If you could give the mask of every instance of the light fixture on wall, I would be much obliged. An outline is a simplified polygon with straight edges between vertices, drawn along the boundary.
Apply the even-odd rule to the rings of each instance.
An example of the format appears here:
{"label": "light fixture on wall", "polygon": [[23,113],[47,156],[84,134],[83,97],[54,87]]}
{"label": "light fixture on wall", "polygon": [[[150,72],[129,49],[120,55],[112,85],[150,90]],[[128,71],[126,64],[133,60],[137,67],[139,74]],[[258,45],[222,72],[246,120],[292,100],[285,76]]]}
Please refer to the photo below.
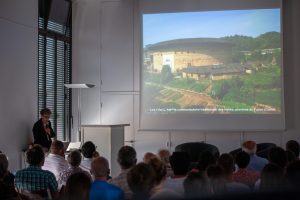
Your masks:
{"label": "light fixture on wall", "polygon": [[[80,142],[81,138],[81,89],[87,89],[92,88],[96,85],[90,84],[82,83],[84,84],[65,84],[64,83],[65,87],[72,89],[78,89],[78,117],[77,121],[78,119],[78,125],[77,123],[78,129],[77,128],[78,135],[78,139]],[[71,138],[70,139],[71,141]]]}

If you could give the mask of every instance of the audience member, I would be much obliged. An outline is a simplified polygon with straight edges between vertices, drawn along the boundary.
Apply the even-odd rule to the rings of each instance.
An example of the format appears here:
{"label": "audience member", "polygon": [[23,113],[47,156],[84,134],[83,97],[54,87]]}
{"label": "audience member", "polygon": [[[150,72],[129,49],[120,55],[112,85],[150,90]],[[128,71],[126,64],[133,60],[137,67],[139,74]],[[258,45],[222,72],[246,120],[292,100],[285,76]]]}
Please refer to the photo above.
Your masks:
{"label": "audience member", "polygon": [[218,165],[211,165],[207,168],[206,172],[210,182],[211,190],[213,194],[221,194],[226,192],[226,182],[225,175],[224,171],[222,167]]}
{"label": "audience member", "polygon": [[5,183],[4,179],[7,175],[8,173],[8,161],[6,155],[0,153],[0,199],[17,199],[17,193],[15,190],[13,185]]}
{"label": "audience member", "polygon": [[146,200],[150,198],[151,192],[155,184],[155,172],[153,168],[149,165],[145,163],[140,163],[138,164],[132,168],[130,170],[127,175],[127,179],[129,187],[133,193],[132,199],[135,200]]}
{"label": "audience member", "polygon": [[162,160],[160,161],[164,162],[167,168],[167,177],[169,177],[173,176],[173,171],[171,167],[169,159],[170,155],[171,155],[169,150],[165,149],[160,149],[157,154],[157,156]]}
{"label": "audience member", "polygon": [[253,141],[247,141],[243,143],[242,146],[243,151],[244,151],[250,155],[250,161],[247,167],[248,170],[256,171],[256,172],[260,173],[263,168],[268,162],[268,160],[264,158],[260,157],[256,155],[257,146],[255,142]]}
{"label": "audience member", "polygon": [[237,172],[233,173],[232,178],[233,181],[245,184],[252,188],[253,188],[255,183],[259,178],[259,173],[257,172],[246,169],[250,161],[250,155],[243,151],[240,151],[236,156],[235,160],[238,167],[238,168]]}
{"label": "audience member", "polygon": [[187,153],[188,152],[173,152],[173,153],[170,157],[170,163],[173,170],[174,175],[171,177],[166,179],[166,180],[163,187],[166,189],[169,189],[174,191],[178,193],[183,196],[184,194],[183,182],[189,170],[190,163],[190,159]]}
{"label": "audience member", "polygon": [[51,171],[55,176],[57,181],[59,177],[59,173],[67,169],[68,167],[68,163],[65,159],[64,148],[64,146],[62,142],[58,140],[55,141],[51,143],[50,152],[48,155],[45,159],[44,165],[43,165],[42,169],[45,170]]}
{"label": "audience member", "polygon": [[258,188],[261,190],[265,190],[269,191],[280,190],[284,189],[285,187],[284,173],[283,168],[278,165],[272,163],[268,163],[263,169],[261,173],[261,177],[259,182],[256,184],[256,188]]}
{"label": "audience member", "polygon": [[58,180],[59,187],[60,187],[66,184],[67,181],[70,176],[75,173],[82,172],[87,173],[85,174],[91,178],[90,173],[89,173],[81,168],[79,167],[81,162],[81,155],[79,151],[77,150],[71,151],[67,158],[69,165],[70,166],[66,169],[60,172]]}
{"label": "audience member", "polygon": [[288,160],[287,159],[287,155],[285,151],[280,147],[274,147],[270,149],[268,154],[269,162],[275,164],[279,166],[283,169],[284,169],[287,164]]}
{"label": "audience member", "polygon": [[175,198],[179,198],[180,196],[179,194],[173,191],[162,187],[164,182],[166,178],[167,170],[166,165],[157,157],[153,157],[153,158],[149,160],[147,164],[148,164],[153,168],[155,173],[154,180],[154,186],[152,190],[151,199],[163,199],[170,198],[174,199]]}
{"label": "audience member", "polygon": [[69,176],[68,180],[67,180],[63,195],[61,199],[66,200],[88,200],[89,198],[89,193],[92,181],[90,176],[86,175],[88,174],[84,172],[78,172]]}
{"label": "audience member", "polygon": [[158,157],[156,155],[150,152],[146,152],[143,157],[143,161],[144,163],[148,163],[150,159],[155,158],[153,157]]}
{"label": "audience member", "polygon": [[35,144],[31,149],[27,150],[26,154],[26,158],[29,165],[30,166],[17,172],[15,178],[15,187],[16,187],[18,191],[27,190],[32,192],[39,191],[50,190],[52,197],[56,198],[58,196],[57,187],[58,187],[57,182],[53,173],[49,171],[45,170],[42,170],[41,166],[42,167],[44,163],[45,157],[42,147],[42,146]]}
{"label": "audience member", "polygon": [[290,188],[300,189],[300,160],[296,160],[296,161],[289,163],[286,168],[286,174],[285,174],[287,181],[289,189]]}
{"label": "audience member", "polygon": [[84,158],[83,159],[80,166],[83,170],[90,172],[91,168],[91,163],[93,158],[99,156],[99,154],[96,150],[96,147],[93,142],[89,141],[88,141],[84,143],[81,148],[81,151]]}
{"label": "audience member", "polygon": [[118,152],[118,160],[117,160],[121,168],[121,173],[117,176],[108,181],[110,183],[120,188],[124,191],[124,195],[125,199],[131,199],[133,194],[128,185],[127,179],[127,175],[129,171],[132,167],[136,165],[137,160],[136,156],[137,156],[136,152],[134,148],[130,146],[122,146]]}
{"label": "audience member", "polygon": [[205,151],[200,154],[197,166],[197,169],[201,172],[207,171],[206,170],[209,165],[213,165],[216,164],[216,159],[214,155],[209,151]]}
{"label": "audience member", "polygon": [[122,190],[118,187],[114,185],[107,183],[107,177],[109,173],[109,165],[107,160],[103,157],[96,157],[98,158],[94,158],[91,164],[91,170],[92,174],[94,177],[94,181],[92,184],[90,191],[90,200],[99,200],[97,199],[106,200],[119,200],[124,199],[124,194]]}
{"label": "audience member", "polygon": [[[7,167],[7,171],[4,176],[2,181],[7,185],[14,186],[14,180],[15,176],[8,170],[8,166]],[[0,154],[3,154],[4,155],[6,160],[8,160],[8,159],[4,153],[0,150]],[[8,162],[6,163],[8,164]]]}
{"label": "audience member", "polygon": [[299,158],[297,158],[295,154],[293,154],[295,153],[289,150],[284,151],[286,152],[287,160],[287,164],[291,163],[297,160],[299,160]]}
{"label": "audience member", "polygon": [[211,194],[212,191],[210,186],[209,183],[208,179],[204,173],[196,172],[190,172],[187,176],[183,183],[184,189],[184,194],[185,198],[189,198],[197,199],[202,197],[206,197],[206,196]]}
{"label": "audience member", "polygon": [[299,159],[300,147],[298,142],[294,140],[289,140],[286,144],[286,150],[290,150],[290,151],[294,152],[295,156]]}
{"label": "audience member", "polygon": [[232,175],[234,170],[234,161],[233,157],[229,154],[226,153],[221,155],[217,162],[219,166],[220,165],[223,168],[226,181],[226,191],[230,193],[238,193],[245,192],[245,193],[250,191],[250,189],[247,185],[233,181],[232,179]]}

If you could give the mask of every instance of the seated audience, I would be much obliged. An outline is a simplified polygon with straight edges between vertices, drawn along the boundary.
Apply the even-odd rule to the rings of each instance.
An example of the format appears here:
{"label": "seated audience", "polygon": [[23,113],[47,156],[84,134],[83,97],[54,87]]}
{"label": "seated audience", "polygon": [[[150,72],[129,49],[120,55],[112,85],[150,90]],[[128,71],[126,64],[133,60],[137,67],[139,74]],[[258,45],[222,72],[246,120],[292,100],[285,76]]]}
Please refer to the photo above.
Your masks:
{"label": "seated audience", "polygon": [[99,200],[97,199],[104,200],[119,200],[124,199],[124,192],[118,187],[114,185],[107,183],[107,175],[108,177],[110,171],[108,161],[103,157],[96,157],[98,158],[94,158],[91,164],[91,171],[94,178],[94,182],[92,184],[90,191],[90,200]]}
{"label": "seated audience", "polygon": [[50,152],[48,155],[45,159],[44,165],[43,165],[42,169],[50,171],[55,175],[56,179],[57,180],[58,180],[60,172],[66,170],[68,167],[68,163],[65,159],[64,148],[64,146],[62,142],[58,140],[55,141],[51,143]]}
{"label": "seated audience", "polygon": [[153,157],[158,157],[156,155],[150,152],[146,152],[143,157],[143,161],[144,163],[148,163],[150,159],[155,158]]}
{"label": "seated audience", "polygon": [[89,198],[89,193],[92,181],[90,176],[88,176],[86,172],[78,172],[69,176],[68,180],[67,180],[63,195],[61,199],[66,200],[88,200]]}
{"label": "seated audience", "polygon": [[263,168],[268,162],[268,160],[264,158],[260,157],[256,155],[257,146],[255,142],[253,141],[247,141],[243,143],[242,146],[243,151],[249,154],[250,156],[250,161],[247,167],[248,170],[256,171],[256,172],[260,173]]}
{"label": "seated audience", "polygon": [[154,187],[155,183],[155,172],[153,168],[149,165],[145,163],[140,163],[138,164],[132,168],[130,170],[127,175],[127,179],[129,187],[133,193],[132,199],[135,200],[146,200],[150,198],[152,189]]}
{"label": "seated audience", "polygon": [[0,199],[17,199],[17,193],[15,190],[13,185],[9,184],[7,184],[4,180],[4,179],[7,175],[9,173],[8,170],[8,161],[6,155],[0,153]]}
{"label": "seated audience", "polygon": [[147,164],[148,164],[153,168],[155,173],[154,180],[154,186],[152,189],[151,199],[161,199],[172,198],[172,199],[181,197],[180,196],[180,195],[174,191],[162,187],[164,182],[166,178],[167,170],[166,165],[157,157],[153,157],[155,158],[150,159]]}
{"label": "seated audience", "polygon": [[287,164],[288,160],[287,159],[287,155],[285,151],[280,147],[274,147],[270,149],[268,155],[269,162],[275,164],[279,166],[283,169],[284,169]]}
{"label": "seated audience", "polygon": [[262,190],[272,191],[285,189],[286,181],[285,183],[284,174],[283,168],[278,165],[272,163],[268,163],[263,169],[261,173],[261,176],[260,181],[258,181],[256,185],[256,190],[258,187],[261,191]]}
{"label": "seated audience", "polygon": [[198,160],[197,169],[201,172],[205,172],[207,168],[209,165],[213,165],[216,164],[216,159],[213,154],[209,151],[205,151],[201,153]]}
{"label": "seated audience", "polygon": [[163,163],[164,162],[167,168],[167,177],[169,177],[173,176],[173,171],[171,167],[169,159],[170,155],[171,155],[169,150],[165,149],[160,149],[157,154],[157,155],[160,159]]}
{"label": "seated audience", "polygon": [[218,165],[211,165],[207,168],[206,172],[209,179],[210,184],[211,188],[211,192],[214,194],[221,194],[226,192],[226,182],[225,175],[224,171],[222,167]]}
{"label": "seated audience", "polygon": [[209,181],[207,177],[204,173],[196,172],[190,172],[187,176],[183,183],[184,187],[184,196],[189,199],[191,198],[196,199],[200,198],[205,197],[211,194],[212,191],[210,186]]}
{"label": "seated audience", "polygon": [[80,166],[83,170],[90,172],[91,168],[91,163],[93,158],[99,156],[99,154],[96,150],[96,147],[93,142],[89,141],[88,141],[84,143],[81,148],[81,151],[84,158],[83,159]]}
{"label": "seated audience", "polygon": [[294,189],[300,189],[300,160],[297,160],[293,162],[288,164],[286,168],[286,172],[285,176],[287,180],[288,187]]}
{"label": "seated audience", "polygon": [[136,165],[137,160],[136,156],[137,156],[136,152],[134,148],[130,146],[122,146],[118,152],[118,158],[117,160],[121,168],[121,173],[117,176],[109,180],[108,182],[120,188],[124,191],[125,199],[131,199],[133,194],[128,185],[127,179],[127,175],[129,171],[132,167]]}
{"label": "seated audience", "polygon": [[233,157],[229,154],[222,154],[218,160],[217,163],[223,168],[226,182],[225,187],[226,185],[226,191],[230,193],[239,193],[243,192],[245,193],[250,191],[250,189],[247,185],[233,181],[232,179],[232,175],[234,170],[234,161]]}
{"label": "seated audience", "polygon": [[297,160],[299,160],[299,158],[297,158],[295,154],[293,154],[295,153],[289,150],[284,151],[286,152],[287,160],[287,164],[291,163]]}
{"label": "seated audience", "polygon": [[35,144],[31,149],[27,150],[26,154],[26,158],[29,165],[30,166],[17,172],[15,178],[15,186],[18,191],[22,192],[23,190],[27,190],[31,192],[45,191],[49,190],[54,198],[58,197],[58,193],[57,191],[58,185],[54,175],[51,171],[44,170],[40,167],[42,167],[44,163],[45,157],[42,147],[39,145]]}
{"label": "seated audience", "polygon": [[[7,172],[5,174],[5,176],[4,176],[2,181],[4,181],[2,182],[8,185],[14,186],[14,180],[15,176],[8,170],[8,165],[7,168]],[[6,160],[7,160],[7,158],[5,154],[0,150],[0,154],[3,154],[4,155]]]}
{"label": "seated audience", "polygon": [[66,169],[60,172],[58,180],[59,187],[60,187],[66,184],[67,181],[70,176],[75,173],[82,172],[87,173],[85,174],[91,178],[90,173],[87,172],[80,168],[79,166],[81,162],[81,155],[79,151],[77,150],[71,151],[67,158],[69,165],[70,166]]}
{"label": "seated audience", "polygon": [[294,140],[291,140],[287,142],[286,145],[286,150],[292,151],[299,160],[300,146],[298,142]]}
{"label": "seated audience", "polygon": [[238,168],[237,172],[233,173],[232,178],[233,181],[245,184],[249,186],[251,188],[253,188],[255,183],[259,178],[259,173],[257,172],[246,169],[247,165],[248,166],[250,159],[250,155],[245,152],[242,151],[237,154],[235,160],[238,167]]}
{"label": "seated audience", "polygon": [[188,156],[187,152],[173,152],[173,153],[170,157],[170,163],[173,170],[174,175],[171,177],[167,178],[165,182],[163,187],[166,189],[169,189],[174,191],[178,193],[183,196],[184,194],[183,182],[189,170],[190,162],[189,156]]}

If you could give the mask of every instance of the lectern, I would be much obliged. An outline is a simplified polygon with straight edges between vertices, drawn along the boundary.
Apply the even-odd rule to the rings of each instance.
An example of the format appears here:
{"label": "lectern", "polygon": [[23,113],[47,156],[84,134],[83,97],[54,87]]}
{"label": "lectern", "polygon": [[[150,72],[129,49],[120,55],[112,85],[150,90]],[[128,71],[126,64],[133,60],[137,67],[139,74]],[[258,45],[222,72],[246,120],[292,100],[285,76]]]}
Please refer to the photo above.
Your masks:
{"label": "lectern", "polygon": [[97,150],[100,154],[100,156],[107,158],[110,164],[111,174],[113,177],[118,175],[119,174],[121,170],[117,161],[117,155],[119,150],[123,145],[124,147],[124,132],[125,126],[129,126],[129,124],[115,124],[113,125],[82,125],[81,128],[81,140],[82,144],[87,141],[92,141],[97,147],[96,151]]}

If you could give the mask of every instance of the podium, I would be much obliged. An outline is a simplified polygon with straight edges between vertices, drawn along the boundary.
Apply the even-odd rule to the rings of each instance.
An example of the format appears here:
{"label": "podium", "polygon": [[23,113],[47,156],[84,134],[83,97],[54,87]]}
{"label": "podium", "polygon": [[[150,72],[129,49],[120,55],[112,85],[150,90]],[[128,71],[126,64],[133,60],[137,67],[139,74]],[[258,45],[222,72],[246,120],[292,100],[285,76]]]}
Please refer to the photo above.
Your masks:
{"label": "podium", "polygon": [[113,125],[82,125],[81,128],[81,140],[82,144],[87,141],[91,141],[95,144],[97,148],[96,149],[99,153],[99,154],[107,159],[109,163],[111,172],[111,176],[117,176],[121,171],[121,170],[117,161],[118,153],[119,149],[123,146],[124,146],[124,132],[125,126],[129,126],[129,124],[117,124]]}

